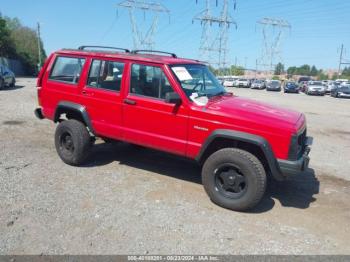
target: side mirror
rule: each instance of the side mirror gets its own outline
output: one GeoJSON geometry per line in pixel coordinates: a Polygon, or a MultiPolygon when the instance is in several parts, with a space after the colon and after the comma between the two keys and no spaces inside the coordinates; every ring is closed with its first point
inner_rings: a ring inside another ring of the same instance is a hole
{"type": "Polygon", "coordinates": [[[168,103],[179,105],[180,105],[182,101],[178,93],[174,92],[168,92],[167,94],[166,92],[165,98],[165,102],[168,103]]]}

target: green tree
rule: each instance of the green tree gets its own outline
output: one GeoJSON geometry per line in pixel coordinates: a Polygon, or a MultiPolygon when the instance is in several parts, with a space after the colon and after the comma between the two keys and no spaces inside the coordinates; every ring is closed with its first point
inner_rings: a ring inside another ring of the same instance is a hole
{"type": "Polygon", "coordinates": [[[284,66],[283,64],[279,62],[275,67],[274,74],[276,75],[280,75],[284,73],[284,66]]]}
{"type": "Polygon", "coordinates": [[[310,76],[317,76],[319,72],[318,72],[317,68],[313,65],[311,68],[310,72],[310,76]]]}
{"type": "MultiPolygon", "coordinates": [[[[39,61],[38,48],[38,40],[37,36],[36,31],[28,27],[22,25],[18,18],[13,18],[5,17],[4,20],[5,20],[10,33],[10,39],[15,51],[15,57],[21,61],[28,75],[32,75],[37,73],[37,66],[39,61]]],[[[41,61],[44,61],[46,58],[46,54],[43,45],[42,41],[40,41],[41,61]]]]}
{"type": "Polygon", "coordinates": [[[11,38],[11,33],[10,28],[9,30],[6,20],[0,15],[0,56],[10,58],[14,58],[16,53],[14,46],[13,40],[11,38]]]}
{"type": "Polygon", "coordinates": [[[295,75],[297,72],[297,67],[293,66],[294,67],[289,67],[287,70],[287,74],[290,75],[295,75]]]}
{"type": "Polygon", "coordinates": [[[230,74],[234,75],[235,76],[239,76],[244,75],[244,68],[240,66],[238,66],[232,65],[230,69],[230,74]]]}

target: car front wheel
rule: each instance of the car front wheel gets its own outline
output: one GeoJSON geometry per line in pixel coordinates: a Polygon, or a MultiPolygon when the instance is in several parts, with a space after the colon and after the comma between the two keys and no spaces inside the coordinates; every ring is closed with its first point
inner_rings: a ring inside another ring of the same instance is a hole
{"type": "Polygon", "coordinates": [[[240,149],[232,148],[225,148],[213,153],[205,162],[202,169],[202,180],[204,188],[212,201],[222,207],[237,211],[244,211],[252,208],[261,200],[264,194],[266,186],[266,174],[263,165],[255,156],[248,152],[240,149]]]}
{"type": "Polygon", "coordinates": [[[10,87],[12,88],[15,87],[15,78],[12,78],[12,80],[9,86],[10,87]]]}
{"type": "Polygon", "coordinates": [[[84,124],[76,120],[72,119],[70,120],[66,120],[62,122],[57,126],[55,134],[55,146],[58,154],[64,163],[75,166],[81,165],[86,159],[88,157],[91,146],[91,137],[87,129],[84,124]]]}

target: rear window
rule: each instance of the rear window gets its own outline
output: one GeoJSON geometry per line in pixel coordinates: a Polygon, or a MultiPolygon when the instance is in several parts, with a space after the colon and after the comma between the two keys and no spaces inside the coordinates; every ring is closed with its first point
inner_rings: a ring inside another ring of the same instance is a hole
{"type": "Polygon", "coordinates": [[[100,88],[112,91],[120,91],[121,86],[121,82],[124,69],[124,63],[117,62],[113,61],[93,60],[90,70],[87,85],[90,87],[100,88]]]}
{"type": "Polygon", "coordinates": [[[49,78],[52,80],[65,82],[69,83],[74,84],[78,83],[81,73],[83,67],[85,62],[84,58],[63,57],[59,56],[61,57],[57,57],[52,70],[49,78]]]}

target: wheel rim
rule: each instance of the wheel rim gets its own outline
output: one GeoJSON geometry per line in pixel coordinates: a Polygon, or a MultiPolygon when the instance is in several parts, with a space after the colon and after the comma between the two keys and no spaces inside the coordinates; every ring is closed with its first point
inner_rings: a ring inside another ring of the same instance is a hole
{"type": "Polygon", "coordinates": [[[73,154],[74,150],[74,145],[72,137],[70,133],[66,132],[64,132],[60,137],[59,141],[60,143],[60,150],[67,153],[72,154],[73,154]]]}
{"type": "Polygon", "coordinates": [[[229,163],[225,163],[217,168],[214,172],[216,190],[227,197],[232,198],[238,198],[242,196],[246,192],[248,187],[247,182],[246,176],[242,173],[241,169],[235,165],[229,163]]]}

